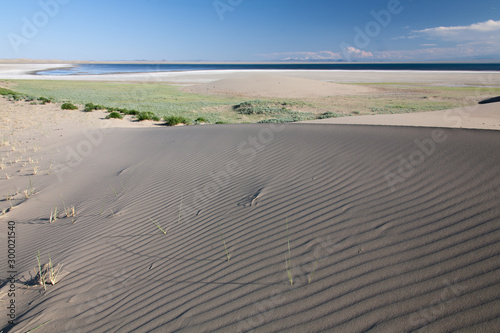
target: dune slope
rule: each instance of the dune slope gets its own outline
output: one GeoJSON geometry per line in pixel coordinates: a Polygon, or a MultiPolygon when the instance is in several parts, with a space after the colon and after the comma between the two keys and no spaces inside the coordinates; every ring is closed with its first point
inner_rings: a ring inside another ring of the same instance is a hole
{"type": "MultiPolygon", "coordinates": [[[[499,137],[496,131],[371,126],[291,124],[279,126],[255,125],[204,126],[180,128],[116,129],[105,134],[94,132],[94,148],[79,158],[70,154],[90,138],[78,133],[62,144],[58,172],[38,178],[35,185],[39,192],[7,213],[2,222],[15,221],[18,234],[17,254],[19,263],[18,324],[12,328],[1,318],[3,332],[24,332],[46,322],[37,332],[306,332],[334,331],[343,332],[472,331],[492,332],[500,323],[500,278],[498,263],[500,232],[500,172],[499,137]],[[22,284],[33,274],[36,251],[42,252],[42,259],[64,264],[62,280],[46,290],[22,284]],[[76,206],[76,220],[62,217],[49,224],[49,214],[56,204],[62,210],[62,203],[76,206]]],[[[7,272],[6,260],[0,261],[1,272],[7,272]]]]}

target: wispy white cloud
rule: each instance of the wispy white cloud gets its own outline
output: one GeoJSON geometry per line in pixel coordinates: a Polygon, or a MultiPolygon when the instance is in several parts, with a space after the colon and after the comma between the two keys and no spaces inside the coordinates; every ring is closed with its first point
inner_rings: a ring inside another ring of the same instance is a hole
{"type": "Polygon", "coordinates": [[[361,50],[353,47],[348,47],[340,52],[336,52],[325,50],[326,51],[312,52],[307,51],[305,52],[292,52],[272,53],[259,55],[268,60],[300,61],[336,61],[344,59],[344,56],[348,54],[351,59],[365,59],[373,57],[373,53],[366,51],[361,50]]]}
{"type": "Polygon", "coordinates": [[[290,52],[265,54],[260,56],[267,60],[314,61],[337,61],[341,60],[354,61],[422,61],[466,59],[500,59],[500,21],[488,20],[488,21],[476,23],[465,26],[445,26],[416,30],[408,30],[406,35],[392,38],[395,40],[412,40],[415,45],[413,49],[400,50],[396,49],[384,51],[372,51],[360,49],[350,46],[336,52],[327,50],[316,52],[290,52]]]}
{"type": "Polygon", "coordinates": [[[401,39],[418,40],[426,39],[429,43],[418,44],[422,49],[410,50],[396,50],[385,52],[376,53],[375,57],[382,59],[389,58],[403,60],[415,59],[428,60],[458,58],[479,58],[484,57],[489,58],[493,57],[500,58],[500,21],[490,20],[485,21],[463,26],[443,26],[430,28],[419,30],[413,30],[406,35],[393,38],[395,40],[401,39]],[[440,47],[440,45],[446,45],[446,47],[440,47]]]}
{"type": "Polygon", "coordinates": [[[348,48],[344,49],[344,52],[348,54],[351,59],[362,59],[373,58],[373,53],[371,52],[366,51],[354,48],[355,47],[346,47],[348,48]]]}
{"type": "Polygon", "coordinates": [[[418,36],[444,40],[447,41],[462,41],[482,39],[495,39],[500,40],[500,21],[488,20],[488,21],[476,23],[465,26],[455,26],[443,27],[445,26],[424,29],[422,30],[414,30],[413,32],[418,36]]]}
{"type": "Polygon", "coordinates": [[[290,52],[272,53],[259,55],[269,60],[289,60],[306,61],[311,60],[309,61],[320,60],[338,60],[342,57],[340,53],[336,53],[331,51],[325,50],[326,51],[312,52],[308,51],[300,52],[290,52]]]}

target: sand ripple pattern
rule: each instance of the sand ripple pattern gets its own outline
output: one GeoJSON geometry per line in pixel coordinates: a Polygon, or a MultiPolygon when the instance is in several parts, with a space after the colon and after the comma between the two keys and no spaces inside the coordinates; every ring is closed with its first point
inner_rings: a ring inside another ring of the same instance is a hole
{"type": "Polygon", "coordinates": [[[270,133],[269,125],[238,125],[159,129],[116,130],[73,171],[71,178],[47,191],[65,187],[65,200],[78,205],[78,223],[59,221],[51,225],[41,217],[52,207],[19,214],[17,222],[23,235],[22,255],[28,258],[25,269],[32,269],[30,254],[42,249],[64,263],[69,275],[43,295],[36,292],[26,293],[20,325],[28,328],[52,320],[36,331],[47,332],[428,332],[470,331],[493,332],[500,324],[500,204],[500,135],[493,131],[443,129],[446,140],[436,145],[434,152],[391,190],[385,176],[389,171],[397,175],[401,157],[408,158],[418,147],[414,141],[430,139],[434,128],[294,124],[270,133]],[[249,137],[260,137],[266,142],[257,141],[259,149],[250,150],[249,137]],[[285,268],[285,258],[290,253],[292,286],[285,268]],[[167,233],[163,235],[151,220],[157,221],[167,233]],[[222,238],[231,257],[228,262],[222,238]]]}

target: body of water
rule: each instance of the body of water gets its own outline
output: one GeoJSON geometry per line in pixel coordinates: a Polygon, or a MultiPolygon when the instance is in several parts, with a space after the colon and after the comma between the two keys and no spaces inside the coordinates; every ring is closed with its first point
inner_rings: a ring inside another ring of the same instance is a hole
{"type": "Polygon", "coordinates": [[[363,70],[418,71],[500,71],[500,63],[390,63],[339,63],[297,64],[276,64],[83,64],[70,68],[59,69],[44,71],[40,71],[35,74],[42,75],[94,75],[128,73],[138,73],[161,72],[215,70],[363,70]]]}

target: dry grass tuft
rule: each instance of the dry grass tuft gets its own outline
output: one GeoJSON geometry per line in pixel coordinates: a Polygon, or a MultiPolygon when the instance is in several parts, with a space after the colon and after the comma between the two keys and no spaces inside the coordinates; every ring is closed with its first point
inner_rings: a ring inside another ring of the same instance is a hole
{"type": "Polygon", "coordinates": [[[55,268],[53,265],[49,256],[49,263],[41,264],[40,256],[40,252],[38,251],[36,258],[38,265],[38,269],[34,268],[37,273],[35,277],[36,283],[40,285],[46,290],[46,285],[48,284],[55,285],[59,280],[58,278],[63,265],[58,264],[55,268]]]}

